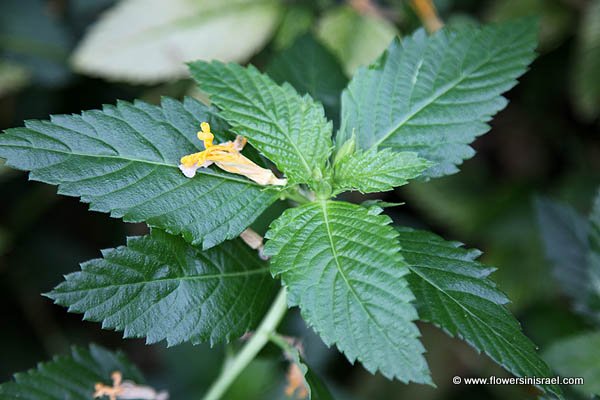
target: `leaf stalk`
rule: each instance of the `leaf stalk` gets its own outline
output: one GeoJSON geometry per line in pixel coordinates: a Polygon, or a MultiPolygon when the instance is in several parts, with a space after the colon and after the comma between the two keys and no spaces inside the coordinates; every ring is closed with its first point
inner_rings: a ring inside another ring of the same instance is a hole
{"type": "Polygon", "coordinates": [[[227,390],[239,375],[250,363],[258,354],[261,350],[269,341],[272,335],[285,315],[287,310],[287,292],[283,286],[260,325],[239,353],[229,361],[217,379],[212,385],[202,400],[217,400],[223,397],[227,390]]]}

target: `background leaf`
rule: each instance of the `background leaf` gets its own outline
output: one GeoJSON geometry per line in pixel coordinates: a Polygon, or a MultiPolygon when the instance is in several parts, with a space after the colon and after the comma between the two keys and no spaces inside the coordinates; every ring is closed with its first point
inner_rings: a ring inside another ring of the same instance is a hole
{"type": "Polygon", "coordinates": [[[385,19],[374,15],[366,14],[360,14],[349,6],[340,6],[325,13],[317,25],[318,38],[324,42],[343,64],[345,72],[349,76],[353,75],[359,66],[368,65],[374,61],[387,46],[397,33],[395,27],[385,19]]]}
{"type": "Polygon", "coordinates": [[[336,344],[352,363],[357,359],[372,373],[378,370],[389,379],[396,378],[404,382],[431,383],[427,365],[422,354],[424,350],[418,338],[420,334],[413,322],[418,316],[410,303],[413,299],[404,277],[409,272],[399,253],[397,234],[389,225],[390,218],[346,202],[324,201],[286,210],[272,225],[266,236],[269,240],[265,247],[265,254],[272,256],[271,263],[272,274],[281,276],[284,285],[288,287],[288,301],[291,306],[298,305],[305,321],[315,329],[327,345],[336,344]]]}
{"type": "Polygon", "coordinates": [[[294,43],[298,37],[304,34],[310,30],[315,17],[311,9],[302,4],[287,3],[285,8],[285,12],[280,25],[273,39],[273,46],[278,50],[285,49],[294,43]]]}
{"type": "Polygon", "coordinates": [[[17,64],[25,68],[35,82],[41,85],[49,87],[56,87],[66,83],[71,74],[67,67],[67,57],[72,43],[72,39],[66,27],[62,24],[60,19],[43,0],[1,0],[0,5],[0,59],[17,64]]]}
{"type": "MultiPolygon", "coordinates": [[[[435,324],[452,336],[462,338],[478,351],[483,351],[495,361],[517,376],[552,376],[552,372],[544,362],[536,353],[535,345],[522,333],[520,325],[505,307],[509,301],[503,293],[496,289],[495,284],[486,277],[495,269],[476,262],[481,251],[463,249],[461,243],[445,241],[433,233],[405,228],[399,228],[399,239],[402,248],[401,252],[413,273],[408,276],[410,287],[415,295],[417,308],[421,320],[435,324]]],[[[555,385],[543,387],[547,391],[561,398],[561,390],[555,385]]]]}
{"type": "Polygon", "coordinates": [[[320,183],[332,146],[331,140],[332,124],[326,120],[322,105],[307,95],[301,96],[288,84],[278,85],[266,75],[262,74],[252,66],[245,68],[235,64],[225,64],[218,62],[208,63],[200,61],[190,64],[191,74],[198,83],[201,90],[208,94],[212,103],[222,110],[219,115],[232,125],[233,131],[248,138],[250,143],[272,161],[294,183],[320,183]]]}
{"type": "Polygon", "coordinates": [[[267,264],[259,260],[257,254],[240,240],[228,241],[204,252],[180,238],[154,229],[151,235],[127,239],[127,245],[103,251],[103,259],[95,259],[82,264],[82,271],[66,275],[65,281],[47,295],[57,303],[69,307],[70,312],[84,313],[84,320],[101,321],[103,328],[122,330],[125,337],[145,337],[148,344],[164,340],[171,346],[188,340],[195,344],[208,341],[212,344],[240,337],[256,325],[264,315],[273,297],[277,284],[269,277],[267,264]]]}
{"type": "MultiPolygon", "coordinates": [[[[30,179],[58,185],[60,194],[79,196],[95,211],[110,212],[112,217],[119,217],[128,222],[144,222],[174,234],[182,234],[188,241],[208,248],[228,239],[236,237],[266,209],[277,197],[276,189],[262,187],[240,176],[217,171],[211,168],[198,170],[199,175],[192,179],[186,178],[177,168],[181,156],[202,150],[195,134],[199,128],[200,121],[210,121],[215,132],[223,132],[226,125],[214,115],[214,111],[195,100],[188,98],[182,103],[165,97],[161,108],[138,101],[134,103],[120,102],[115,106],[104,106],[102,111],[88,111],[78,115],[53,116],[50,121],[27,121],[24,128],[10,129],[0,136],[0,157],[7,158],[7,165],[24,170],[31,170],[30,179]]],[[[216,138],[223,141],[226,136],[220,135],[216,138]]]]}
{"type": "Polygon", "coordinates": [[[590,247],[587,259],[588,263],[589,291],[589,296],[586,302],[596,322],[600,327],[600,188],[595,197],[589,219],[589,243],[590,247]]]}
{"type": "Polygon", "coordinates": [[[587,9],[583,13],[584,17],[579,26],[578,41],[578,46],[576,51],[572,76],[572,99],[575,106],[580,115],[586,119],[591,120],[600,116],[600,75],[598,72],[600,69],[600,0],[593,0],[589,2],[587,9]]]}
{"type": "Polygon", "coordinates": [[[57,356],[51,361],[38,364],[37,369],[33,369],[23,373],[16,373],[13,381],[0,385],[0,400],[26,399],[31,400],[88,400],[93,398],[94,385],[99,382],[113,386],[110,376],[112,372],[119,371],[123,374],[123,378],[138,383],[143,383],[143,379],[137,369],[120,353],[114,353],[96,345],[91,345],[87,348],[73,347],[70,355],[57,356]]]}
{"type": "Polygon", "coordinates": [[[600,347],[600,332],[595,332],[591,333],[586,333],[560,340],[552,345],[544,354],[544,357],[548,362],[561,376],[570,377],[584,377],[584,385],[573,385],[573,388],[589,396],[600,395],[600,352],[597,351],[600,347]]]}
{"type": "Polygon", "coordinates": [[[574,209],[568,205],[539,197],[536,201],[536,207],[538,222],[546,256],[553,266],[553,276],[565,294],[573,300],[573,306],[577,312],[590,316],[589,300],[592,289],[588,261],[588,256],[590,249],[588,236],[590,229],[589,222],[574,209]]]}
{"type": "Polygon", "coordinates": [[[486,11],[486,20],[497,22],[503,22],[534,15],[540,19],[539,42],[539,49],[544,53],[553,49],[562,44],[570,35],[573,24],[576,23],[575,14],[569,5],[559,2],[540,0],[497,0],[488,4],[486,11]]]}
{"type": "Polygon", "coordinates": [[[455,30],[443,29],[431,36],[420,30],[401,41],[395,39],[376,66],[359,70],[342,96],[342,125],[337,142],[342,143],[355,134],[358,149],[391,148],[398,151],[416,151],[420,156],[436,163],[425,175],[432,178],[458,172],[456,165],[475,154],[469,145],[476,137],[491,129],[487,123],[494,114],[506,106],[507,102],[500,94],[516,85],[516,78],[523,74],[534,56],[537,26],[531,19],[524,19],[516,22],[477,28],[465,26],[455,30]]]}
{"type": "Polygon", "coordinates": [[[280,18],[279,2],[275,0],[198,0],[194,1],[182,0],[126,0],[120,2],[95,25],[75,52],[73,62],[77,70],[91,75],[139,83],[150,83],[165,80],[185,77],[187,73],[184,62],[199,58],[207,60],[217,59],[225,61],[245,61],[262,47],[272,34],[280,18]]]}
{"type": "Polygon", "coordinates": [[[327,117],[337,123],[339,119],[341,94],[348,81],[337,59],[309,33],[295,40],[292,46],[277,54],[266,69],[267,74],[280,85],[287,81],[301,94],[307,93],[323,104],[327,117]]]}

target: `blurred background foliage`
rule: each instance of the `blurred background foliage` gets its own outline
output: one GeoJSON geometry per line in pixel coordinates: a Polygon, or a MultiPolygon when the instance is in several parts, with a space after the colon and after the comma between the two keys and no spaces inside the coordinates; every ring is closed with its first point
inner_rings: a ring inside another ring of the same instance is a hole
{"type": "MultiPolygon", "coordinates": [[[[339,125],[339,95],[357,66],[371,64],[396,34],[408,34],[422,25],[407,1],[261,0],[1,0],[0,5],[0,129],[21,125],[23,120],[93,108],[122,99],[140,98],[156,104],[162,96],[202,96],[187,78],[183,62],[194,59],[214,59],[254,64],[280,82],[285,81],[323,101],[328,116],[339,125]]],[[[513,301],[511,308],[523,324],[525,332],[540,346],[553,366],[563,374],[578,375],[561,356],[556,344],[563,340],[568,351],[596,355],[596,387],[588,390],[598,392],[600,357],[593,322],[573,310],[545,255],[533,200],[540,195],[568,203],[583,216],[589,212],[594,193],[600,182],[600,0],[435,0],[441,18],[450,25],[506,20],[525,15],[539,15],[541,22],[539,57],[518,86],[507,94],[511,104],[492,121],[492,132],[474,142],[478,154],[463,165],[459,174],[427,182],[419,182],[383,195],[385,201],[407,203],[387,210],[399,224],[428,228],[447,238],[484,250],[483,261],[499,268],[493,278],[513,301]]],[[[121,334],[102,330],[99,325],[82,321],[39,295],[59,283],[62,274],[76,270],[78,263],[99,256],[99,249],[124,244],[124,237],[145,233],[145,226],[122,223],[103,214],[91,213],[76,199],[56,196],[54,187],[27,181],[26,174],[0,167],[0,321],[0,381],[8,380],[12,373],[33,367],[36,362],[67,351],[69,345],[95,343],[124,350],[156,387],[169,389],[173,399],[197,398],[216,376],[227,356],[238,344],[211,349],[206,346],[145,346],[142,340],[121,340],[121,334]]],[[[391,382],[351,365],[335,351],[328,350],[293,310],[286,319],[284,331],[301,338],[308,359],[339,399],[501,399],[536,398],[534,388],[512,386],[453,386],[451,376],[504,376],[505,372],[458,340],[451,339],[433,326],[421,325],[436,388],[391,382]]],[[[249,368],[228,393],[228,399],[284,399],[286,360],[273,346],[249,368]]],[[[271,219],[286,206],[277,203],[254,226],[263,232],[271,219]]],[[[353,193],[348,199],[359,203],[365,197],[353,193]]]]}

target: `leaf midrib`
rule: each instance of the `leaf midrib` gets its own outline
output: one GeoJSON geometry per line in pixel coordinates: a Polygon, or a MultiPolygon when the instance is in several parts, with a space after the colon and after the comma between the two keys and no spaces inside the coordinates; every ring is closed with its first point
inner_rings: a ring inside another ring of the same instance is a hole
{"type": "MultiPolygon", "coordinates": [[[[471,69],[462,73],[458,78],[441,87],[439,90],[434,92],[433,98],[423,101],[422,105],[412,112],[406,115],[404,119],[395,124],[379,139],[372,144],[370,148],[377,148],[404,125],[419,113],[432,104],[441,97],[450,91],[455,88],[472,74],[476,72],[482,67],[488,64],[492,58],[496,56],[499,50],[493,52],[483,61],[478,65],[471,69]]],[[[411,91],[415,86],[416,83],[411,86],[411,91]]]]}
{"type": "MultiPolygon", "coordinates": [[[[352,172],[343,178],[374,179],[379,179],[383,180],[386,177],[377,176],[373,177],[372,174],[373,171],[366,168],[357,168],[348,172],[352,172]]],[[[379,175],[389,174],[399,172],[403,172],[407,170],[412,170],[421,166],[422,164],[417,164],[407,165],[400,167],[396,167],[392,165],[388,168],[382,169],[375,169],[379,175]]],[[[402,178],[406,180],[409,178],[402,178]]],[[[347,168],[342,171],[348,170],[347,168]]]]}
{"type": "MultiPolygon", "coordinates": [[[[260,268],[252,270],[213,274],[178,277],[170,278],[163,278],[145,281],[132,282],[130,283],[116,284],[76,290],[70,290],[51,292],[50,294],[68,294],[110,289],[117,288],[133,287],[143,285],[147,285],[170,282],[191,281],[203,281],[215,279],[235,278],[261,274],[269,272],[269,267],[260,268]]],[[[80,273],[91,273],[82,270],[80,273]]]]}
{"type": "MultiPolygon", "coordinates": [[[[512,342],[506,339],[503,335],[499,334],[496,330],[489,326],[484,320],[480,318],[475,314],[468,308],[462,305],[462,303],[456,299],[450,294],[440,287],[434,282],[429,279],[424,275],[419,272],[418,267],[409,264],[409,269],[430,285],[445,295],[471,316],[489,329],[495,336],[499,338],[504,342],[511,348],[516,352],[522,355],[523,357],[536,371],[542,372],[544,371],[539,371],[539,367],[532,362],[529,358],[519,347],[513,346],[512,342]]],[[[457,332],[459,336],[465,337],[459,332],[457,332]]]]}
{"type": "MultiPolygon", "coordinates": [[[[38,150],[62,154],[69,156],[87,157],[101,159],[105,159],[105,158],[138,163],[178,169],[178,166],[171,164],[147,160],[133,158],[129,158],[122,156],[109,155],[89,154],[86,153],[62,151],[57,149],[50,149],[23,145],[9,144],[0,144],[0,147],[38,150]]],[[[211,176],[259,187],[263,188],[265,187],[249,180],[240,179],[232,175],[227,175],[216,172],[207,173],[200,168],[197,172],[204,175],[211,176]]]]}
{"type": "MultiPolygon", "coordinates": [[[[377,329],[396,350],[398,348],[371,313],[365,306],[345,274],[339,260],[336,247],[333,238],[329,221],[327,209],[327,199],[319,202],[324,218],[324,223],[327,233],[334,260],[339,273],[342,277],[348,288],[357,301],[360,306],[374,324],[377,329]]],[[[405,356],[405,360],[410,361],[405,356]]],[[[400,354],[405,355],[401,351],[400,354]]]]}

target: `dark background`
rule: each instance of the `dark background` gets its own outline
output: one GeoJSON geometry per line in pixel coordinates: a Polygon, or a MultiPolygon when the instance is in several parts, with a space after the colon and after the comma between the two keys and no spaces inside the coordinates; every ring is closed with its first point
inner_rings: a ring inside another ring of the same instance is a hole
{"type": "MultiPolygon", "coordinates": [[[[473,143],[478,155],[464,163],[459,174],[425,183],[417,183],[379,196],[385,200],[407,204],[387,211],[398,223],[431,229],[446,238],[460,241],[484,251],[483,261],[499,268],[493,278],[512,300],[511,310],[522,323],[525,331],[542,350],[555,340],[589,328],[584,320],[570,311],[569,301],[560,294],[545,260],[533,206],[535,195],[545,195],[568,202],[586,214],[600,179],[600,149],[598,120],[577,110],[572,83],[580,20],[589,2],[573,0],[523,1],[436,1],[443,20],[472,19],[482,21],[541,11],[543,33],[539,56],[517,87],[507,94],[511,104],[492,121],[492,131],[473,143]]],[[[143,340],[122,340],[120,333],[101,330],[100,324],[81,321],[81,315],[68,313],[40,295],[61,282],[62,275],[76,270],[80,262],[100,256],[99,250],[124,244],[125,237],[145,233],[145,226],[126,224],[107,215],[87,211],[87,205],[74,198],[57,196],[55,187],[28,181],[27,174],[0,166],[0,381],[7,381],[14,372],[32,368],[38,362],[67,351],[69,345],[95,342],[110,348],[124,350],[143,371],[153,385],[170,390],[174,399],[197,398],[219,371],[224,348],[182,345],[167,350],[163,344],[145,346],[143,340]]],[[[114,83],[77,74],[69,68],[68,57],[92,21],[113,1],[0,1],[0,45],[13,24],[43,29],[48,19],[60,27],[55,46],[47,51],[23,51],[15,56],[14,51],[0,48],[0,54],[25,65],[31,73],[28,82],[17,89],[0,95],[0,129],[22,125],[24,119],[45,118],[50,114],[74,113],[124,99],[144,98],[155,103],[161,93],[181,98],[187,91],[188,81],[149,86],[114,83]]],[[[507,375],[500,368],[459,341],[451,339],[430,325],[420,325],[437,389],[388,381],[347,363],[344,357],[327,349],[305,326],[295,310],[288,315],[283,331],[302,337],[308,360],[341,399],[510,399],[535,397],[535,390],[527,387],[475,386],[452,386],[451,376],[507,375]]],[[[277,349],[269,347],[239,380],[227,398],[258,399],[281,397],[285,364],[277,349]]],[[[420,25],[409,7],[399,1],[380,1],[378,6],[393,11],[391,19],[405,35],[420,25]]],[[[270,44],[250,61],[263,68],[277,52],[270,44]]],[[[317,14],[335,5],[334,1],[304,2],[317,14]]],[[[348,197],[353,201],[362,201],[359,195],[348,197]]]]}

